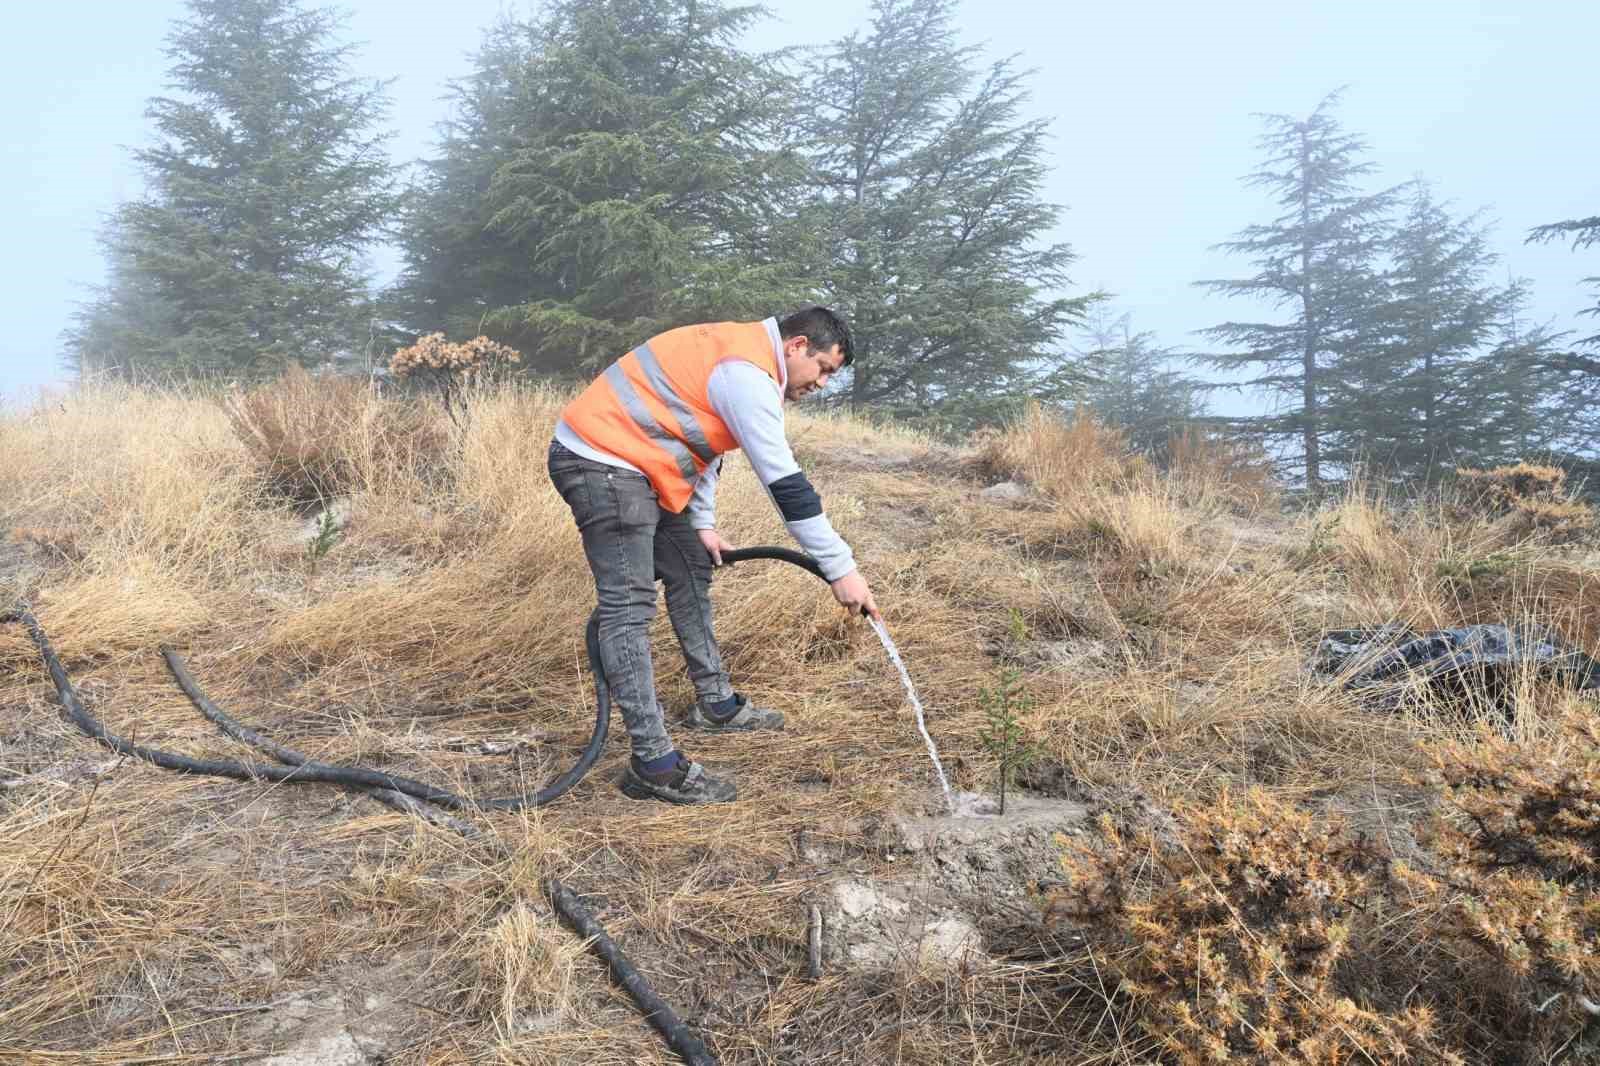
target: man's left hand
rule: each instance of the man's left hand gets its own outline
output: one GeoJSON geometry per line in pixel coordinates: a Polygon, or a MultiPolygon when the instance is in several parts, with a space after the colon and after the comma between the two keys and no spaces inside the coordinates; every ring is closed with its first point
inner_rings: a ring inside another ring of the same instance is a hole
{"type": "Polygon", "coordinates": [[[712,558],[714,565],[722,566],[722,551],[734,551],[734,546],[726,540],[714,529],[698,529],[697,533],[700,540],[712,558]]]}

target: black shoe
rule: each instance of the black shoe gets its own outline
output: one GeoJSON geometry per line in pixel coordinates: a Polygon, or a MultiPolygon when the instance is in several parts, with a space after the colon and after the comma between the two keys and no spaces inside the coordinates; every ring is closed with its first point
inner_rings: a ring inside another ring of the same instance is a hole
{"type": "Polygon", "coordinates": [[[620,790],[630,798],[643,800],[652,799],[680,805],[698,805],[733,802],[737,797],[737,787],[730,781],[707,774],[700,763],[687,761],[680,756],[677,768],[662,776],[664,780],[640,770],[636,759],[631,758],[619,783],[620,790]]]}
{"type": "Polygon", "coordinates": [[[737,694],[737,708],[734,714],[727,718],[717,718],[703,701],[698,701],[690,711],[685,722],[687,727],[706,732],[739,732],[763,730],[782,731],[786,725],[784,715],[779,711],[757,707],[744,697],[737,694]]]}

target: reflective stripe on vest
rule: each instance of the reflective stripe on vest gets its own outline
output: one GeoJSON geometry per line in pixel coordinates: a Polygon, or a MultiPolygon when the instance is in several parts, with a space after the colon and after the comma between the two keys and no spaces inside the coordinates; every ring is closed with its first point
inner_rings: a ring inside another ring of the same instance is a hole
{"type": "MultiPolygon", "coordinates": [[[[676,393],[650,346],[646,343],[632,351],[656,395],[666,404],[677,420],[689,447],[700,459],[703,464],[710,463],[716,456],[692,410],[676,393]]],[[[693,471],[686,471],[686,476],[693,476],[693,471]]],[[[637,415],[631,407],[630,414],[634,414],[637,421],[637,415]]]]}
{"type": "Polygon", "coordinates": [[[631,418],[653,440],[671,455],[685,478],[697,477],[698,469],[687,447],[663,428],[650,412],[644,402],[628,379],[619,360],[606,370],[604,377],[631,418]]]}

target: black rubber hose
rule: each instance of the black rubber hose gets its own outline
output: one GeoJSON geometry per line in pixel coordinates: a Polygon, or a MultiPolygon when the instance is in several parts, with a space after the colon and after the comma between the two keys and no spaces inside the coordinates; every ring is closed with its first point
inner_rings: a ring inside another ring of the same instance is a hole
{"type": "MultiPolygon", "coordinates": [[[[21,607],[0,615],[0,624],[21,621],[39,650],[65,711],[82,732],[117,752],[177,771],[252,781],[339,784],[363,789],[392,806],[419,814],[417,799],[456,809],[510,809],[547,804],[573,787],[591,769],[608,736],[610,701],[599,648],[597,614],[591,616],[585,631],[586,647],[596,683],[596,723],[590,741],[574,766],[536,794],[475,802],[418,781],[356,767],[339,767],[314,762],[294,749],[280,745],[232,719],[211,701],[188,673],[176,651],[163,647],[162,653],[181,688],[208,719],[233,738],[265,752],[288,766],[199,759],[136,745],[111,733],[83,707],[44,631],[30,611],[21,607]]],[[[668,1044],[690,1066],[716,1066],[716,1059],[650,985],[572,892],[553,876],[544,883],[554,909],[588,941],[668,1044]]],[[[826,580],[814,558],[786,548],[759,547],[722,552],[724,566],[758,558],[786,561],[826,580]]],[[[449,819],[449,826],[475,836],[471,827],[449,819]]]]}
{"type": "MultiPolygon", "coordinates": [[[[589,742],[574,765],[538,792],[521,796],[476,799],[455,794],[413,779],[356,768],[339,767],[308,760],[303,754],[276,744],[232,718],[205,695],[174,650],[164,647],[161,652],[180,687],[202,713],[228,735],[315,776],[281,777],[277,780],[335,782],[368,789],[392,791],[455,810],[514,810],[547,805],[576,785],[596,762],[608,737],[610,713],[609,690],[599,649],[597,612],[590,616],[585,633],[586,647],[596,687],[596,721],[589,742]],[[347,770],[358,777],[340,778],[347,770]]],[[[724,565],[759,559],[778,560],[796,565],[825,581],[819,564],[811,556],[786,548],[763,546],[722,552],[724,565]]],[[[168,758],[182,760],[182,755],[168,758]]]]}
{"type": "Polygon", "coordinates": [[[802,552],[780,547],[761,546],[749,548],[728,550],[720,553],[725,566],[743,561],[762,559],[784,561],[803,568],[822,580],[827,581],[818,562],[812,557],[802,552]]]}
{"type": "Polygon", "coordinates": [[[570,890],[557,879],[550,878],[545,881],[546,891],[554,907],[577,933],[591,941],[593,949],[607,964],[612,975],[624,988],[673,1050],[690,1066],[717,1066],[717,1062],[700,1039],[696,1037],[630,962],[622,951],[570,890]]]}
{"type": "MultiPolygon", "coordinates": [[[[218,726],[225,735],[259,750],[285,765],[302,766],[313,761],[310,757],[292,748],[277,743],[234,720],[208,699],[188,673],[182,660],[173,649],[163,646],[160,651],[179,685],[206,718],[218,726]]],[[[362,789],[366,794],[392,808],[452,829],[465,836],[475,838],[480,835],[476,827],[450,817],[417,797],[391,789],[369,787],[362,789]]],[[[396,778],[400,782],[410,779],[396,778]]]]}
{"type": "Polygon", "coordinates": [[[28,609],[13,611],[6,619],[21,622],[28,630],[41,655],[69,718],[82,732],[116,752],[176,771],[248,781],[344,784],[367,788],[395,789],[400,782],[389,775],[360,768],[336,767],[313,763],[289,767],[222,760],[199,759],[134,744],[110,732],[83,707],[59,659],[39,624],[28,609]]]}
{"type": "MultiPolygon", "coordinates": [[[[570,789],[590,770],[603,748],[609,732],[610,699],[599,649],[597,615],[592,615],[586,627],[586,645],[596,686],[596,720],[589,742],[574,765],[538,792],[519,796],[476,800],[406,777],[360,767],[336,766],[309,760],[302,754],[275,744],[230,717],[205,695],[173,650],[163,648],[163,654],[180,687],[203,714],[234,738],[256,747],[286,764],[281,766],[212,759],[200,759],[138,745],[113,734],[83,706],[42,628],[29,610],[22,606],[0,617],[0,621],[22,621],[38,647],[67,715],[81,731],[117,752],[174,771],[250,781],[335,784],[414,797],[453,810],[513,810],[548,804],[570,789]]],[[[817,561],[800,552],[776,546],[728,550],[721,554],[725,565],[756,559],[780,560],[796,565],[825,580],[817,561]]]]}
{"type": "MultiPolygon", "coordinates": [[[[513,797],[476,799],[459,795],[410,778],[385,774],[388,783],[377,785],[364,781],[352,780],[345,783],[368,788],[383,788],[455,810],[512,810],[546,805],[568,791],[587,773],[599,756],[608,737],[610,713],[609,689],[600,662],[597,615],[591,615],[585,633],[588,655],[595,674],[596,694],[596,720],[590,739],[575,764],[538,792],[513,797]]],[[[206,718],[216,724],[224,733],[283,762],[300,767],[314,767],[321,771],[351,770],[368,774],[360,768],[336,767],[311,761],[301,753],[277,744],[232,718],[211,700],[189,674],[181,657],[171,648],[162,648],[162,654],[179,686],[206,718]]]]}
{"type": "MultiPolygon", "coordinates": [[[[790,549],[776,547],[763,546],[745,549],[732,549],[721,553],[724,564],[729,565],[750,559],[769,559],[789,562],[806,570],[825,582],[831,583],[826,577],[817,561],[809,555],[790,549]]],[[[869,611],[863,606],[859,613],[864,617],[870,617],[869,611]]]]}

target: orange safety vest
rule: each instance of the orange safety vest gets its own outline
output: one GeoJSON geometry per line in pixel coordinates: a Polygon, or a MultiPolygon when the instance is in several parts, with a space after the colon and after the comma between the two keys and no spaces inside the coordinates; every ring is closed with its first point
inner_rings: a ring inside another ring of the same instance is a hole
{"type": "Polygon", "coordinates": [[[632,463],[650,479],[662,508],[678,514],[692,498],[694,478],[717,456],[740,446],[709,402],[708,385],[712,371],[722,363],[733,359],[756,365],[778,383],[777,358],[765,323],[722,322],[686,326],[657,335],[616,361],[563,410],[561,418],[578,436],[594,448],[632,463]]]}

